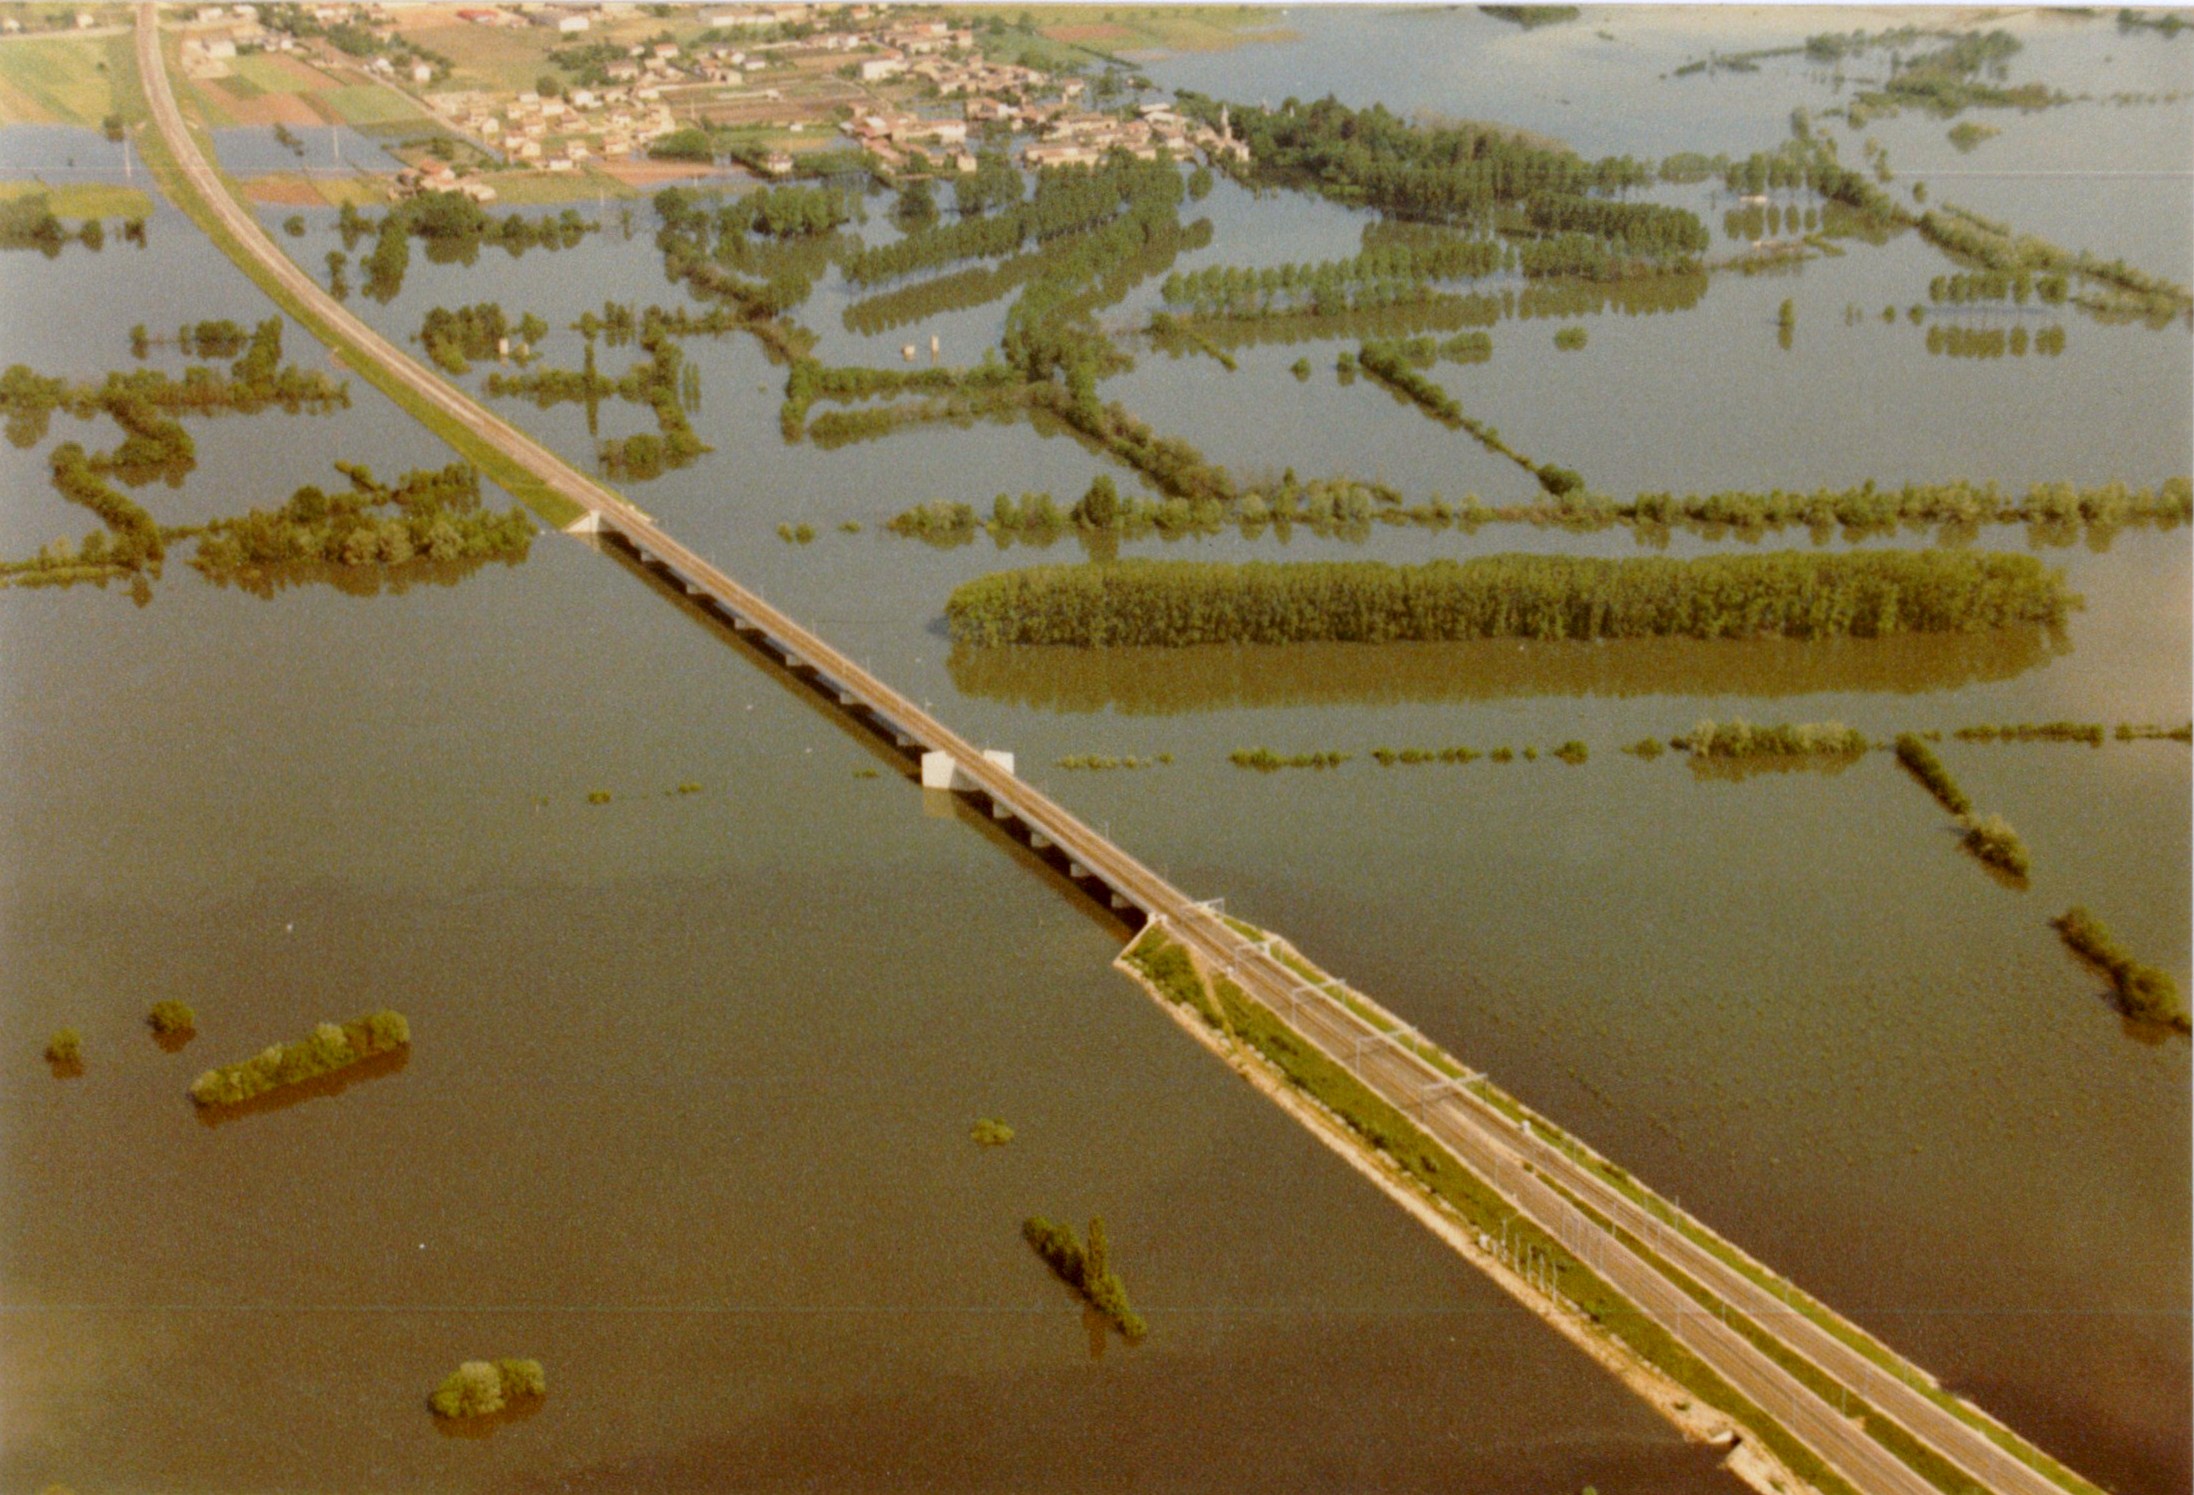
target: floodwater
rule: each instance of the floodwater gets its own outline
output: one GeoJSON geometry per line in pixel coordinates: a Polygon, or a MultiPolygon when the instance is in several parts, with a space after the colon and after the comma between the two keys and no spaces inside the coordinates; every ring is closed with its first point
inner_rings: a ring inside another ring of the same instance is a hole
{"type": "MultiPolygon", "coordinates": [[[[623,567],[551,536],[522,564],[376,599],[305,587],[267,601],[200,583],[178,561],[142,608],[118,590],[3,594],[0,918],[9,1024],[24,1055],[62,1022],[84,1030],[87,1074],[59,1082],[27,1058],[0,1083],[1,1484],[89,1489],[862,1487],[1724,1489],[1727,1478],[1191,1045],[1104,965],[1123,933],[968,814],[935,816],[866,743],[623,567]],[[198,1069],[381,1004],[407,1012],[419,1041],[402,1070],[216,1129],[196,1122],[182,1091],[198,1069]],[[1151,1339],[1102,1351],[1015,1232],[1029,1213],[1104,1217],[1151,1339]],[[548,1365],[547,1405],[481,1441],[439,1437],[418,1403],[458,1360],[515,1353],[548,1365]],[[205,1031],[179,1055],[155,1048],[141,1013],[165,995],[191,1001],[205,1031]],[[966,1141],[979,1114],[1020,1132],[995,1153],[966,1141]]],[[[829,452],[778,435],[782,370],[734,338],[689,340],[710,457],[629,492],[690,543],[856,653],[1200,895],[1224,895],[2110,1489],[2189,1486],[2189,1045],[2127,1027],[2044,922],[2076,902],[2187,984],[2189,759],[2183,744],[1942,744],[1945,764],[2033,849],[2023,891],[1985,876],[1927,796],[1878,753],[1840,770],[1715,778],[1615,750],[1711,718],[1846,722],[1872,735],[2017,720],[2186,721],[2194,563],[2184,529],[2050,542],[1999,529],[1960,542],[2039,550],[2087,600],[2063,633],[1941,640],[1081,653],[954,650],[939,622],[951,586],[1000,566],[1081,559],[1080,545],[933,548],[881,532],[911,502],[1086,487],[1104,461],[1028,424],[921,429],[829,452]],[[1378,768],[1371,748],[1551,746],[1577,737],[1590,761],[1378,768]],[[1255,775],[1224,760],[1252,746],[1354,753],[1338,770],[1255,775]],[[1162,753],[1171,766],[1076,774],[1057,757],[1162,753]]],[[[1433,373],[1517,447],[1614,493],[1948,479],[2151,483],[2187,469],[2194,376],[2186,333],[2065,316],[2062,356],[1934,356],[1902,312],[1949,263],[1909,234],[1772,277],[1715,276],[1686,310],[1587,316],[1588,348],[1557,353],[1546,320],[1500,321],[1491,364],[1433,373]]],[[[1253,102],[1337,94],[1525,125],[1594,152],[1767,149],[1836,85],[1790,58],[1749,73],[1661,79],[1686,60],[1863,22],[1624,9],[1528,34],[1470,12],[1288,15],[1305,40],[1148,63],[1160,82],[1253,102]]],[[[1239,372],[1145,348],[1105,395],[1241,470],[1355,471],[1424,497],[1524,498],[1528,475],[1331,366],[1339,341],[1242,346],[1239,372]]],[[[2185,103],[1980,115],[2005,133],[1960,157],[1934,119],[1875,120],[1905,185],[2187,279],[2185,103]]],[[[163,208],[148,247],[7,258],[3,358],[87,378],[126,364],[129,325],[264,314],[256,293],[163,208]]],[[[142,499],[175,520],[274,502],[347,456],[390,472],[447,456],[365,386],[347,413],[198,421],[199,471],[142,499]]],[[[412,336],[428,307],[492,299],[561,327],[604,298],[670,304],[644,203],[577,249],[412,266],[395,301],[351,303],[389,334],[412,336]]],[[[1131,544],[1133,553],[1263,558],[1640,551],[1629,532],[1371,530],[1131,544]]],[[[2098,22],[2025,22],[2013,74],[2093,93],[2194,88],[2194,52],[2098,22]]],[[[1352,254],[1362,215],[1222,184],[1200,204],[1214,240],[1178,267],[1352,254]]],[[[859,336],[835,275],[800,312],[831,361],[895,363],[905,341],[971,362],[1002,328],[1002,303],[859,336]]],[[[43,481],[52,444],[112,437],[58,416],[40,445],[7,453],[6,554],[85,527],[43,481]]],[[[498,407],[583,464],[595,447],[582,410],[498,407]]],[[[314,272],[336,240],[325,212],[291,249],[314,272]]],[[[1675,535],[1670,553],[1814,542],[1675,535]]],[[[608,403],[600,436],[652,428],[645,407],[608,403]]],[[[1149,282],[1104,318],[1125,329],[1159,303],[1149,282]]],[[[546,360],[576,367],[580,339],[558,330],[546,360]]],[[[1682,188],[1718,234],[1727,201],[1682,188]]]]}

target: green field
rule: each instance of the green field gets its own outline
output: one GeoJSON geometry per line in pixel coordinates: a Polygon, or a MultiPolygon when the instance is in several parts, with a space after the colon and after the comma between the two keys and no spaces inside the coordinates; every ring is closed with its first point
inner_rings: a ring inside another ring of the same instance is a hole
{"type": "Polygon", "coordinates": [[[391,89],[372,84],[357,84],[335,88],[318,101],[332,108],[342,122],[355,126],[424,123],[427,117],[407,99],[391,89]]]}
{"type": "Polygon", "coordinates": [[[0,123],[45,123],[96,127],[115,108],[113,87],[105,69],[116,43],[126,49],[128,38],[81,39],[74,37],[38,37],[10,41],[0,46],[0,123]]]}
{"type": "Polygon", "coordinates": [[[94,218],[105,219],[143,218],[151,213],[152,203],[148,194],[136,188],[106,184],[89,183],[50,187],[38,181],[0,181],[0,201],[9,201],[36,194],[47,195],[49,209],[56,217],[69,220],[94,218]]]}
{"type": "Polygon", "coordinates": [[[955,13],[955,20],[976,26],[979,44],[992,55],[1011,54],[1036,66],[1087,62],[1091,51],[1111,54],[1224,50],[1251,42],[1290,40],[1298,34],[1275,23],[1273,12],[1246,6],[1182,6],[1102,8],[1068,5],[1016,7],[1009,15],[1014,23],[1026,15],[1034,29],[1034,37],[1014,26],[1000,36],[985,32],[984,23],[1002,12],[988,9],[955,13]]]}
{"type": "Polygon", "coordinates": [[[236,77],[247,80],[262,93],[299,94],[324,91],[335,86],[326,76],[314,69],[288,59],[263,53],[254,53],[237,58],[231,66],[236,77]]]}
{"type": "Polygon", "coordinates": [[[605,196],[611,200],[635,198],[642,195],[638,189],[605,173],[588,170],[552,174],[527,170],[482,174],[475,179],[494,187],[498,195],[494,207],[577,203],[591,203],[605,196]]]}

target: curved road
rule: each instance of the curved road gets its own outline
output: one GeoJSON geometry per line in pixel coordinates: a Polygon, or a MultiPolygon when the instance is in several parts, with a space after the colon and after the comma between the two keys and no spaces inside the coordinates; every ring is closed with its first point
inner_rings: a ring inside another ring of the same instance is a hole
{"type": "Polygon", "coordinates": [[[1310,988],[1278,959],[1029,784],[982,756],[974,745],[662,530],[644,513],[432,374],[322,291],[231,197],[184,127],[159,48],[154,5],[138,11],[137,56],[155,121],[195,190],[260,266],[407,387],[516,461],[739,623],[763,631],[789,660],[826,674],[847,706],[861,708],[927,749],[949,754],[966,780],[1192,948],[1211,971],[1226,971],[1249,993],[1421,1124],[1518,1210],[1547,1231],[1862,1491],[1896,1495],[1941,1495],[1933,1485],[1561,1196],[1564,1192],[1615,1222],[1719,1299],[1968,1473],[1976,1482],[2003,1495],[2064,1495],[2064,1490],[1907,1384],[1879,1369],[1746,1276],[1658,1221],[1594,1173],[1465,1089],[1332,997],[1310,988]]]}

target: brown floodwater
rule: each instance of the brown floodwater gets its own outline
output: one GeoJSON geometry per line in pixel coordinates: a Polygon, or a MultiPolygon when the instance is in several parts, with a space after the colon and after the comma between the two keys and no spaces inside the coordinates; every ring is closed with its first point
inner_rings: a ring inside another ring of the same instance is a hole
{"type": "MultiPolygon", "coordinates": [[[[170,573],[150,591],[0,592],[0,1009],[17,1061],[0,1067],[0,1487],[124,1491],[815,1488],[1727,1490],[1729,1478],[1193,1045],[1106,964],[1123,932],[973,815],[936,813],[869,742],[625,568],[549,537],[528,561],[366,593],[306,577],[258,596],[170,573]],[[383,1005],[412,1019],[410,1055],[210,1126],[185,1095],[198,1071],[383,1005]],[[1017,1232],[1030,1213],[1105,1221],[1149,1341],[1098,1340],[1017,1232]],[[551,1390],[538,1412],[460,1439],[436,1431],[423,1397],[462,1359],[541,1358],[551,1390]],[[199,1035],[165,1052],[143,1014],[169,995],[197,1009],[199,1035]],[[57,1079],[36,1051],[64,1023],[85,1034],[83,1073],[57,1079]],[[1003,1150],[967,1140],[986,1114],[1017,1128],[1003,1150]]],[[[1021,426],[921,429],[828,452],[778,436],[779,370],[746,339],[691,342],[709,458],[631,491],[678,532],[1203,895],[1224,895],[2114,1491],[2191,1486],[2189,1045],[2126,1025],[2045,923],[2074,902],[2189,984],[2189,753],[2182,744],[1942,744],[1951,772],[2033,848],[2026,889],[1987,878],[1932,801],[1879,753],[1837,770],[1717,777],[1615,751],[1711,717],[1846,722],[1870,734],[2016,720],[2185,721],[2194,707],[2189,536],[2141,529],[2040,550],[2088,600],[2063,633],[1790,644],[1483,645],[1147,654],[953,650],[939,616],[953,584],[1032,556],[985,541],[941,552],[879,532],[910,503],[1085,487],[1105,463],[1071,439],[1021,426]],[[1549,747],[1578,737],[1590,761],[1377,768],[1373,747],[1549,747]],[[1236,771],[1229,750],[1353,752],[1325,774],[1236,771]],[[1132,773],[1066,773],[1058,757],[1166,753],[1175,763],[1132,773]]],[[[1688,286],[1678,306],[1592,314],[1584,353],[1556,353],[1547,318],[1503,319],[1491,365],[1432,374],[1518,446],[1617,494],[1948,479],[2149,483],[2187,468],[2194,362],[2185,333],[2069,317],[2059,358],[1946,359],[1900,316],[1949,262],[1909,234],[1789,273],[1688,286]]],[[[1661,78],[1687,57],[1798,38],[1820,18],[1611,11],[1527,34],[1477,14],[1302,12],[1303,42],[1151,63],[1156,77],[1249,99],[1323,94],[1513,120],[1601,152],[1767,148],[1835,85],[1793,62],[1696,81],[1661,78]]],[[[1330,367],[1335,347],[1242,339],[1238,373],[1148,350],[1104,394],[1242,470],[1356,471],[1426,496],[1527,497],[1517,468],[1330,367]]],[[[2021,114],[1970,158],[1917,114],[1869,126],[1936,195],[2185,280],[2188,103],[2021,114]]],[[[124,364],[130,324],[267,314],[259,295],[166,209],[145,248],[0,261],[0,359],[89,380],[124,364]]],[[[196,422],[199,471],[136,496],[170,523],[276,502],[346,458],[389,472],[449,460],[440,445],[362,387],[348,413],[196,422]]],[[[643,205],[634,236],[469,266],[414,261],[402,295],[360,313],[408,338],[428,307],[496,299],[551,321],[550,365],[579,362],[568,322],[603,299],[671,301],[643,205]]],[[[1628,533],[1374,528],[1361,539],[1235,535],[1130,551],[1225,558],[1637,552],[1628,533]]],[[[2194,55],[2151,35],[2022,17],[2016,75],[2089,91],[2186,89],[2194,55]]],[[[1361,213],[1222,185],[1199,205],[1215,235],[1177,267],[1353,254],[1361,213]]],[[[55,443],[112,444],[112,425],[65,418],[1,459],[0,551],[15,556],[89,523],[46,482],[55,443]]],[[[859,336],[841,318],[861,294],[826,276],[805,311],[829,360],[883,363],[930,330],[957,359],[998,337],[999,304],[859,336]]],[[[595,448],[582,411],[503,410],[582,463],[595,448]]],[[[323,213],[291,248],[314,273],[337,240],[323,213]]],[[[1673,536],[1671,553],[1812,541],[1673,536]]],[[[643,407],[604,406],[601,436],[652,428],[643,407]]],[[[1149,284],[1105,316],[1125,329],[1158,304],[1149,284]]],[[[52,173],[87,133],[24,148],[52,173]]],[[[1678,191],[1717,227],[1727,202],[1678,191]]]]}

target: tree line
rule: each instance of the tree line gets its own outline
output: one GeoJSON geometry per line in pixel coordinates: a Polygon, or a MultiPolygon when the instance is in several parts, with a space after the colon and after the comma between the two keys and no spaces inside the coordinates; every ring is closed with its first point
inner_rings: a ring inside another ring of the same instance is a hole
{"type": "Polygon", "coordinates": [[[954,589],[944,609],[954,640],[967,644],[1180,645],[1207,643],[1371,642],[1492,638],[1589,639],[1665,636],[1826,638],[2060,624],[2079,601],[2062,576],[2028,555],[1939,551],[1622,558],[1511,555],[1404,567],[1367,562],[1215,563],[1132,560],[1100,565],[1038,567],[983,576],[954,589]]]}
{"type": "Polygon", "coordinates": [[[1418,371],[1410,345],[1390,342],[1365,342],[1358,351],[1355,363],[1382,383],[1449,427],[1464,429],[1489,450],[1512,461],[1531,474],[1543,490],[1558,500],[1584,489],[1583,479],[1574,470],[1527,456],[1509,445],[1496,427],[1468,415],[1445,389],[1418,371]]]}
{"type": "Polygon", "coordinates": [[[679,320],[651,306],[643,317],[637,341],[648,356],[614,381],[597,371],[593,340],[586,342],[582,370],[537,369],[518,374],[490,373],[483,387],[489,397],[524,397],[544,409],[566,401],[585,404],[592,432],[599,403],[613,395],[628,402],[647,405],[656,417],[658,430],[600,442],[597,459],[606,474],[643,481],[689,464],[712,449],[697,436],[688,417],[699,401],[698,368],[687,364],[674,336],[679,320]]]}
{"type": "Polygon", "coordinates": [[[1158,178],[1171,182],[1176,203],[1181,186],[1178,170],[1168,161],[1145,162],[1121,154],[1098,166],[1048,168],[1038,173],[1033,196],[994,213],[971,217],[912,234],[892,244],[865,248],[849,258],[844,270],[849,284],[868,285],[964,259],[996,257],[1016,252],[1032,241],[1041,244],[1070,233],[1098,226],[1158,190],[1158,178]]]}
{"type": "Polygon", "coordinates": [[[410,1045],[408,1021],[394,1010],[380,1010],[343,1024],[321,1023],[309,1038],[270,1047],[253,1058],[204,1072],[190,1086],[191,1097],[200,1107],[211,1108],[240,1104],[269,1091],[307,1080],[410,1045]]]}
{"type": "MultiPolygon", "coordinates": [[[[1444,223],[1488,220],[1497,207],[1519,205],[1535,195],[1577,196],[1642,186],[1652,182],[1652,164],[1621,156],[1588,162],[1567,148],[1539,143],[1492,126],[1460,122],[1419,127],[1377,105],[1355,111],[1331,96],[1306,106],[1291,98],[1276,110],[1236,104],[1228,106],[1232,130],[1251,150],[1247,167],[1230,167],[1253,183],[1315,191],[1346,203],[1372,207],[1398,218],[1444,223]]],[[[1176,97],[1181,112],[1216,128],[1220,103],[1185,90],[1176,97]]]]}
{"type": "Polygon", "coordinates": [[[2183,1033],[2194,1029],[2187,1007],[2175,981],[2167,972],[2136,960],[2103,922],[2083,906],[2075,906],[2050,922],[2068,949],[2109,977],[2119,1004],[2130,1016],[2166,1025],[2183,1033]]]}
{"type": "Polygon", "coordinates": [[[241,515],[214,520],[202,528],[190,563],[209,577],[234,578],[274,569],[309,565],[353,568],[400,565],[419,560],[446,562],[488,559],[522,560],[529,549],[535,526],[518,506],[498,513],[482,505],[478,471],[466,464],[408,472],[392,486],[377,482],[369,468],[358,464],[336,464],[351,486],[333,493],[306,484],[275,510],[254,508],[241,515]]]}
{"type": "Polygon", "coordinates": [[[1195,316],[1243,318],[1267,316],[1301,310],[1325,314],[1421,297],[1428,283],[1481,277],[1516,265],[1516,249],[1492,238],[1448,233],[1376,240],[1367,227],[1365,248],[1353,258],[1312,263],[1294,262],[1260,267],[1216,265],[1166,277],[1160,293],[1168,305],[1195,316]]]}

